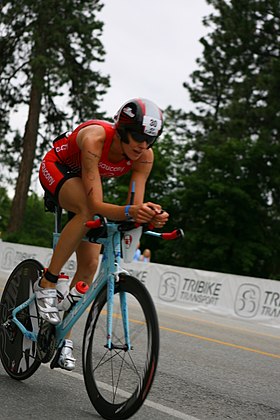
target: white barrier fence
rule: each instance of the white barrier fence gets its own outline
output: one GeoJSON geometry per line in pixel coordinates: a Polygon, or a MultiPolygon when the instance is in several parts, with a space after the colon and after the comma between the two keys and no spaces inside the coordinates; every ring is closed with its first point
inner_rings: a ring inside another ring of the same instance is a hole
{"type": "MultiPolygon", "coordinates": [[[[156,304],[162,304],[187,310],[200,311],[254,321],[280,328],[280,282],[271,280],[219,273],[152,263],[134,262],[129,264],[121,264],[124,268],[146,285],[156,304]]],[[[29,258],[35,259],[41,262],[44,266],[48,266],[52,253],[52,249],[10,243],[0,241],[0,277],[7,278],[9,274],[18,263],[29,258]]],[[[75,273],[76,263],[74,254],[62,270],[71,277],[75,273]]]]}

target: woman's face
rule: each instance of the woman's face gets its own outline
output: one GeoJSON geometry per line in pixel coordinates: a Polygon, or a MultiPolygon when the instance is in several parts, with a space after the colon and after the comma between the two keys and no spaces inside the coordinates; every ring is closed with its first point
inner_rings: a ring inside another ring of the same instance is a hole
{"type": "Polygon", "coordinates": [[[142,142],[141,143],[134,140],[130,133],[127,133],[127,138],[128,136],[129,143],[127,144],[123,142],[122,144],[123,148],[123,150],[126,155],[130,160],[135,161],[139,159],[145,150],[147,150],[148,146],[147,142],[146,141],[142,142]]]}

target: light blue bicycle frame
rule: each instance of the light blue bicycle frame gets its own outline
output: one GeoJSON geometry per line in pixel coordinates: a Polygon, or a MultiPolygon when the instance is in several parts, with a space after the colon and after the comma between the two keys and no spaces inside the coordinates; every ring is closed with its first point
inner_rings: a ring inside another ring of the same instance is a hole
{"type": "MultiPolygon", "coordinates": [[[[114,300],[115,281],[118,281],[118,277],[120,273],[128,273],[120,268],[121,244],[121,234],[118,229],[118,224],[107,222],[107,238],[99,238],[96,242],[104,245],[104,250],[98,275],[86,293],[59,324],[55,328],[56,348],[61,347],[67,334],[71,329],[87,308],[94,300],[107,283],[107,348],[112,349],[112,327],[114,300]]],[[[31,304],[36,299],[33,293],[30,298],[12,311],[12,320],[19,328],[25,337],[36,342],[38,333],[27,330],[21,322],[17,318],[17,313],[31,304]]],[[[131,348],[129,333],[128,311],[125,291],[119,293],[123,323],[125,342],[129,351],[131,348]]],[[[54,241],[57,241],[59,233],[54,233],[54,241]]]]}

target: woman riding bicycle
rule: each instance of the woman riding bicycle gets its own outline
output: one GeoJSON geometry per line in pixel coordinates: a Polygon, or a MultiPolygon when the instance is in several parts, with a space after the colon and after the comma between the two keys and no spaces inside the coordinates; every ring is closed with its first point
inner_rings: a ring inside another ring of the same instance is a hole
{"type": "MultiPolygon", "coordinates": [[[[57,325],[60,321],[57,306],[56,285],[60,271],[75,250],[77,259],[77,269],[71,284],[72,288],[79,280],[91,284],[98,265],[101,245],[82,241],[87,230],[83,224],[95,214],[99,214],[110,219],[120,221],[132,218],[139,223],[152,222],[155,227],[161,227],[168,221],[168,215],[159,204],[148,202],[144,203],[145,185],[153,165],[154,157],[151,147],[162,132],[163,124],[162,112],[154,103],[146,99],[132,99],[124,104],[115,116],[115,124],[98,120],[91,120],[81,124],[71,133],[66,132],[54,140],[53,147],[46,155],[41,164],[39,178],[44,189],[60,207],[70,212],[72,216],[62,231],[49,266],[43,277],[36,282],[34,287],[39,313],[42,318],[52,324],[57,325]],[[128,204],[133,181],[136,187],[133,205],[120,206],[103,202],[102,177],[117,177],[123,175],[131,170],[131,176],[127,202],[128,204]]],[[[73,346],[72,340],[66,340],[59,361],[60,367],[72,371],[76,365],[72,354],[73,346]]]]}

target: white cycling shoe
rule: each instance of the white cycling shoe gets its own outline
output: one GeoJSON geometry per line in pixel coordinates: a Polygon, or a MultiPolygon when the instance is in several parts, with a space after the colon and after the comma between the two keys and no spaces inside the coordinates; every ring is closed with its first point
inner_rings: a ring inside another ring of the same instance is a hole
{"type": "Polygon", "coordinates": [[[55,288],[43,288],[39,285],[40,279],[34,283],[34,289],[39,315],[46,321],[54,325],[60,324],[59,312],[57,308],[57,293],[55,288]]]}
{"type": "Polygon", "coordinates": [[[58,362],[59,367],[66,370],[71,371],[75,369],[75,364],[76,360],[73,356],[73,344],[72,340],[66,339],[65,340],[59,358],[57,364],[58,362]]]}

